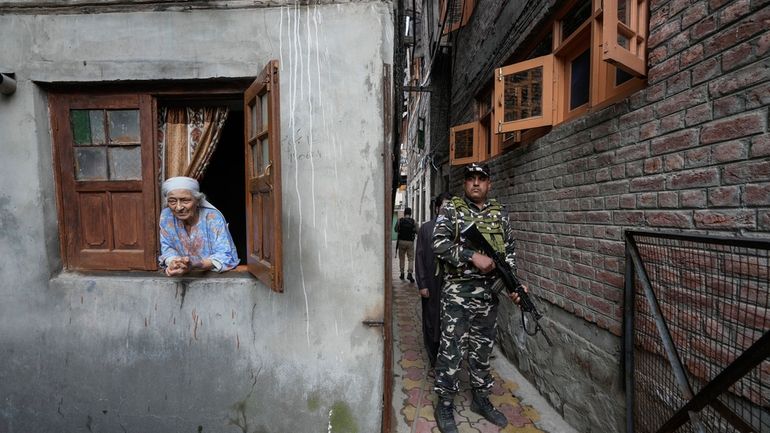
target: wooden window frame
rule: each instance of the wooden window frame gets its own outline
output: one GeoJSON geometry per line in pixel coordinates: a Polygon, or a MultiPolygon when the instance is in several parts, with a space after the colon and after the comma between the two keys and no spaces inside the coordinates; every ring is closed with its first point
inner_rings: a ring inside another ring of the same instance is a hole
{"type": "Polygon", "coordinates": [[[475,121],[471,122],[455,126],[450,128],[450,165],[462,165],[474,162],[480,162],[479,139],[479,122],[475,121]],[[458,132],[466,131],[470,129],[473,131],[473,150],[470,156],[462,158],[455,158],[455,139],[458,132]]]}
{"type": "Polygon", "coordinates": [[[553,124],[553,115],[554,69],[553,65],[554,55],[550,54],[499,68],[496,71],[495,88],[494,123],[497,129],[497,133],[511,132],[534,128],[553,124]],[[504,117],[504,77],[520,72],[537,68],[543,68],[541,100],[542,114],[539,116],[505,122],[504,117]]]}
{"type": "MultiPolygon", "coordinates": [[[[646,70],[646,44],[648,12],[648,0],[628,0],[630,27],[618,22],[617,9],[618,0],[591,0],[591,14],[566,39],[562,40],[562,20],[580,0],[573,0],[566,3],[553,18],[552,29],[552,54],[523,61],[499,68],[495,72],[495,121],[498,133],[522,131],[555,125],[588,113],[593,112],[620,101],[646,85],[644,77],[646,70]],[[550,81],[546,76],[548,67],[543,66],[543,117],[503,122],[504,110],[503,80],[505,76],[534,67],[534,62],[549,57],[553,57],[550,81]],[[571,62],[586,49],[590,50],[590,76],[587,103],[569,110],[571,62]],[[618,30],[628,37],[633,50],[626,50],[617,43],[618,30]],[[618,68],[632,74],[632,78],[618,85],[615,80],[618,68]],[[606,32],[608,26],[616,31],[606,32]]],[[[543,31],[540,37],[546,37],[548,32],[543,31]]],[[[518,140],[504,140],[504,144],[518,140]]],[[[526,132],[518,137],[523,140],[526,132]]],[[[538,46],[535,41],[531,46],[538,46]]]]}
{"type": "Polygon", "coordinates": [[[246,172],[247,251],[247,265],[250,272],[276,292],[283,292],[282,245],[282,216],[280,127],[279,66],[277,60],[271,60],[244,94],[244,149],[246,172]],[[261,130],[253,131],[251,102],[258,111],[255,118],[262,119],[260,98],[267,97],[267,125],[263,125],[261,130]],[[261,145],[266,138],[268,145],[268,162],[262,161],[263,152],[258,152],[257,159],[260,167],[264,165],[264,171],[259,171],[254,165],[254,155],[252,155],[252,145],[261,145]],[[255,209],[259,214],[260,218],[255,218],[255,209]],[[266,252],[264,248],[273,248],[266,252]]]}
{"type": "Polygon", "coordinates": [[[439,7],[440,15],[440,23],[444,23],[442,35],[446,35],[455,31],[466,25],[475,8],[476,0],[440,0],[439,7]],[[448,4],[455,1],[463,2],[463,9],[462,18],[460,21],[452,23],[444,20],[448,20],[447,13],[448,4]]]}
{"type": "MultiPolygon", "coordinates": [[[[158,270],[158,221],[161,207],[160,198],[158,146],[156,133],[158,105],[163,100],[193,100],[224,97],[245,100],[246,83],[240,80],[206,83],[179,82],[175,83],[157,82],[108,85],[93,83],[82,85],[62,85],[49,89],[49,110],[51,114],[53,149],[53,159],[61,253],[64,269],[86,271],[158,270]],[[142,180],[118,181],[76,181],[74,171],[74,145],[70,123],[70,109],[115,109],[140,108],[140,135],[142,166],[142,180]],[[121,192],[141,190],[142,213],[136,218],[142,225],[144,248],[139,259],[135,257],[127,260],[107,251],[80,253],[77,249],[80,235],[75,224],[79,217],[79,209],[71,204],[77,203],[77,192],[104,192],[105,185],[121,192]]],[[[269,140],[272,154],[271,181],[277,197],[273,210],[275,250],[274,271],[269,286],[276,291],[282,291],[282,246],[280,179],[280,111],[277,61],[272,60],[256,81],[265,81],[266,70],[275,71],[268,79],[270,86],[269,140]]],[[[252,234],[247,227],[247,235],[251,239],[252,234]]],[[[251,159],[245,161],[248,170],[251,159]]],[[[244,136],[248,133],[244,123],[244,136]]]]}
{"type": "Polygon", "coordinates": [[[605,10],[611,13],[604,13],[602,22],[603,30],[602,59],[616,66],[637,77],[645,77],[647,72],[646,51],[647,45],[648,11],[647,0],[603,0],[605,10]],[[626,24],[619,20],[617,12],[619,1],[627,1],[630,23],[626,24]],[[629,40],[629,49],[625,48],[617,42],[620,34],[629,40]]]}
{"type": "Polygon", "coordinates": [[[52,118],[54,169],[57,193],[57,206],[62,259],[65,269],[76,270],[157,270],[157,215],[159,211],[157,197],[156,174],[158,169],[156,136],[153,129],[156,110],[155,100],[149,95],[138,93],[107,93],[99,94],[60,92],[52,92],[49,96],[49,107],[52,118]],[[76,180],[74,172],[75,162],[74,141],[70,119],[70,110],[82,110],[139,109],[140,152],[142,178],[138,180],[76,180]],[[128,219],[136,224],[136,245],[141,248],[123,249],[116,247],[116,218],[124,217],[126,213],[115,209],[113,198],[115,194],[139,195],[138,208],[124,209],[130,215],[128,219]],[[88,248],[84,226],[97,227],[97,221],[83,221],[89,216],[80,197],[104,193],[104,213],[99,215],[91,209],[90,218],[101,218],[101,226],[110,228],[104,231],[106,248],[88,248]]]}

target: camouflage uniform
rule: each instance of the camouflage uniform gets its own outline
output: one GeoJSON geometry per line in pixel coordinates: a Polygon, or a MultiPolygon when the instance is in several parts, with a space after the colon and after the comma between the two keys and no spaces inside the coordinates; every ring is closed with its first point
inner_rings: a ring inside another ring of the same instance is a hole
{"type": "Polygon", "coordinates": [[[460,232],[467,225],[473,222],[496,250],[505,254],[507,263],[515,270],[515,243],[510,225],[501,205],[494,199],[487,201],[480,209],[467,198],[453,197],[452,201],[446,204],[437,218],[433,236],[433,248],[436,255],[445,264],[445,281],[442,289],[441,308],[441,324],[442,330],[439,353],[436,364],[435,392],[442,398],[450,397],[459,391],[457,372],[467,351],[471,385],[476,392],[486,396],[493,384],[493,379],[489,372],[490,368],[489,358],[496,333],[496,323],[498,300],[491,287],[495,280],[492,274],[483,274],[470,262],[475,250],[465,245],[460,232]]]}

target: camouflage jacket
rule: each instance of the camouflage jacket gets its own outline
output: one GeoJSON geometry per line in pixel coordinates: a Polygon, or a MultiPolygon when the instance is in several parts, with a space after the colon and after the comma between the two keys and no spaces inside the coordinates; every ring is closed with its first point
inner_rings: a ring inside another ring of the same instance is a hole
{"type": "Polygon", "coordinates": [[[462,199],[467,206],[463,206],[464,209],[457,209],[456,203],[458,199],[454,198],[442,208],[437,218],[433,234],[433,248],[435,255],[445,264],[445,277],[449,282],[460,283],[464,281],[483,280],[491,279],[494,274],[482,274],[471,262],[471,257],[476,250],[466,245],[465,241],[460,232],[470,222],[487,221],[499,226],[503,238],[506,261],[516,273],[515,244],[512,228],[502,206],[494,199],[487,201],[481,209],[465,197],[462,199]]]}

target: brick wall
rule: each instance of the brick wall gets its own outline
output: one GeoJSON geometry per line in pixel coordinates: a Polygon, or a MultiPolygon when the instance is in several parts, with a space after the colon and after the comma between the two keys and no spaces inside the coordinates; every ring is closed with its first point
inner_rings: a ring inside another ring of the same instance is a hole
{"type": "MultiPolygon", "coordinates": [[[[648,86],[620,103],[554,127],[548,135],[489,161],[493,174],[493,195],[504,203],[517,230],[520,274],[539,296],[547,301],[555,332],[573,332],[580,323],[621,336],[624,257],[623,230],[637,228],[766,237],[770,231],[770,135],[768,131],[768,108],[770,93],[770,0],[651,0],[648,86]]],[[[572,423],[585,431],[614,431],[622,426],[622,394],[616,378],[604,380],[598,387],[591,371],[575,361],[582,356],[571,348],[563,349],[571,354],[562,363],[573,368],[573,382],[583,381],[583,389],[609,397],[609,417],[621,418],[605,426],[601,420],[584,420],[582,414],[596,413],[600,419],[602,410],[585,401],[570,409],[564,399],[571,382],[547,370],[555,368],[556,360],[536,354],[544,349],[531,340],[520,341],[514,325],[503,324],[502,347],[572,423]]],[[[458,51],[454,65],[451,119],[472,119],[472,93],[483,86],[469,82],[469,76],[485,80],[486,72],[509,56],[520,43],[503,34],[504,24],[498,19],[495,32],[481,26],[477,27],[475,15],[457,43],[458,51]]],[[[476,14],[511,15],[510,28],[532,29],[538,14],[509,13],[497,6],[503,2],[480,0],[476,14]]],[[[593,331],[578,343],[590,348],[604,337],[593,331]]],[[[454,191],[461,190],[461,172],[454,168],[451,181],[454,191]]],[[[611,357],[618,357],[618,338],[604,350],[611,357]]],[[[614,375],[620,375],[618,358],[614,375]]]]}
{"type": "Polygon", "coordinates": [[[770,2],[753,0],[651,1],[648,86],[625,101],[595,113],[558,126],[541,139],[489,162],[493,166],[495,195],[507,205],[517,229],[523,275],[548,301],[619,336],[621,331],[623,275],[623,229],[631,228],[677,229],[700,232],[727,231],[749,235],[766,235],[770,228],[770,137],[768,133],[768,104],[770,100],[770,2]]]}

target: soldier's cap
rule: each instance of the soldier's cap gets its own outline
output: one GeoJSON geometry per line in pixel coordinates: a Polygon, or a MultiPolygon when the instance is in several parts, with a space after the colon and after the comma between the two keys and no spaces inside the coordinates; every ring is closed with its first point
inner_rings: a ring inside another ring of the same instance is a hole
{"type": "Polygon", "coordinates": [[[482,175],[490,178],[490,171],[487,164],[469,163],[464,168],[464,177],[467,178],[472,177],[476,175],[482,175]]]}

